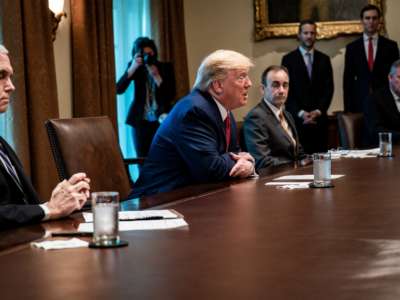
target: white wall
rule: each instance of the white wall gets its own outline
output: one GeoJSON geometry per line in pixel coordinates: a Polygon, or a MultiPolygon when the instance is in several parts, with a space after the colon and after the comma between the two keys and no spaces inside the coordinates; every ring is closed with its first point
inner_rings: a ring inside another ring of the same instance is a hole
{"type": "MultiPolygon", "coordinates": [[[[250,75],[253,82],[253,88],[250,93],[249,104],[235,112],[237,119],[241,119],[247,112],[252,107],[260,100],[259,85],[259,76],[268,65],[275,64],[280,64],[282,56],[296,47],[298,42],[293,38],[289,39],[270,39],[258,42],[254,42],[253,0],[184,0],[185,14],[185,24],[190,80],[193,84],[197,68],[203,58],[212,51],[220,48],[236,50],[252,58],[255,65],[250,75]]],[[[334,72],[335,90],[333,100],[329,111],[341,110],[343,106],[342,101],[342,81],[345,45],[355,39],[355,35],[350,37],[341,37],[330,40],[318,41],[316,47],[331,57],[334,72]]],[[[390,38],[400,42],[400,28],[396,24],[396,14],[400,9],[400,0],[387,0],[384,9],[387,31],[390,38]]]]}
{"type": "MultiPolygon", "coordinates": [[[[196,71],[202,59],[211,52],[217,49],[230,49],[238,51],[252,58],[255,64],[250,74],[253,82],[253,87],[250,93],[249,104],[245,107],[235,111],[237,119],[241,119],[251,107],[259,101],[260,96],[258,87],[260,81],[259,76],[266,66],[273,64],[279,64],[283,55],[296,47],[297,43],[295,39],[270,39],[255,43],[253,36],[254,27],[253,14],[253,0],[184,0],[185,25],[190,81],[193,85],[196,71]]],[[[63,19],[58,30],[54,48],[56,66],[60,117],[70,117],[72,113],[71,51],[70,34],[70,0],[65,0],[65,7],[68,17],[63,19]]],[[[335,89],[334,98],[331,105],[330,112],[343,109],[342,100],[342,80],[345,45],[356,37],[352,36],[317,42],[317,48],[330,56],[334,71],[335,89]]],[[[397,19],[400,8],[400,0],[385,0],[384,5],[384,11],[387,33],[390,38],[400,42],[400,28],[397,24],[397,19]]]]}

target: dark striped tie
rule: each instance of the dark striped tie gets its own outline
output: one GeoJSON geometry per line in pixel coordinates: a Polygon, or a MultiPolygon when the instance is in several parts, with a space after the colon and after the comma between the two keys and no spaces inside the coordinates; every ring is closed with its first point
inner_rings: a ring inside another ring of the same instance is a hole
{"type": "Polygon", "coordinates": [[[7,154],[5,153],[3,145],[0,142],[0,160],[4,166],[6,170],[13,178],[20,186],[21,184],[18,175],[16,171],[7,154]]]}

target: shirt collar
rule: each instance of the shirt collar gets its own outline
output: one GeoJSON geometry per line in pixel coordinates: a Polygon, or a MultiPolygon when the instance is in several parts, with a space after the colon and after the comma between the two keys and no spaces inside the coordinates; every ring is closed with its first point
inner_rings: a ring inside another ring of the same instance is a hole
{"type": "Polygon", "coordinates": [[[224,121],[226,118],[228,114],[228,110],[216,99],[213,97],[212,97],[215,102],[216,103],[222,119],[224,121]]]}
{"type": "Polygon", "coordinates": [[[267,99],[263,98],[264,101],[272,111],[278,120],[280,121],[280,114],[281,114],[283,110],[283,106],[280,108],[278,108],[268,101],[267,99]]]}
{"type": "Polygon", "coordinates": [[[391,92],[393,97],[394,97],[394,99],[396,102],[400,101],[400,96],[398,96],[389,86],[390,92],[391,92]]]}
{"type": "MultiPolygon", "coordinates": [[[[367,34],[363,33],[363,38],[364,42],[368,42],[369,38],[370,38],[367,34]]],[[[372,40],[375,41],[378,39],[378,33],[377,33],[372,36],[372,40]]]]}
{"type": "Polygon", "coordinates": [[[311,53],[312,57],[314,54],[314,48],[313,48],[310,50],[308,50],[304,48],[301,46],[299,46],[299,50],[301,53],[303,57],[304,55],[305,57],[306,53],[311,53]]]}

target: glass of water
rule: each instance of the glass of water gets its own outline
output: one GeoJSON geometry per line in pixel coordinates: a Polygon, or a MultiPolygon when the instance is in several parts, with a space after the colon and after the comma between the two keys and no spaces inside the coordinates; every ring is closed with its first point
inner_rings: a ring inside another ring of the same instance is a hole
{"type": "Polygon", "coordinates": [[[119,204],[119,193],[111,191],[112,192],[93,192],[91,195],[92,199],[93,225],[93,238],[92,245],[100,247],[105,247],[118,245],[120,240],[119,237],[118,218],[119,204]]]}
{"type": "Polygon", "coordinates": [[[379,150],[380,148],[379,155],[381,157],[392,157],[392,136],[391,132],[380,132],[379,135],[379,150]]]}
{"type": "Polygon", "coordinates": [[[313,169],[314,181],[313,179],[312,187],[320,188],[327,187],[332,187],[331,178],[331,155],[328,151],[328,153],[314,153],[313,156],[313,169]]]}

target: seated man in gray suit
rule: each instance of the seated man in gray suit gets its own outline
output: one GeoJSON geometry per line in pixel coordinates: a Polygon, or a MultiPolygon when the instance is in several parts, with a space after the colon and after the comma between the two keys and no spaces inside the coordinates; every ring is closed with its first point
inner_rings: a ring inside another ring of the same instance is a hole
{"type": "Polygon", "coordinates": [[[269,66],[262,74],[261,78],[263,99],[249,112],[244,121],[244,137],[248,152],[255,158],[257,170],[270,166],[274,166],[291,163],[306,158],[299,142],[298,136],[293,118],[290,113],[285,110],[284,106],[287,99],[289,88],[289,79],[288,70],[283,66],[269,66]]]}

